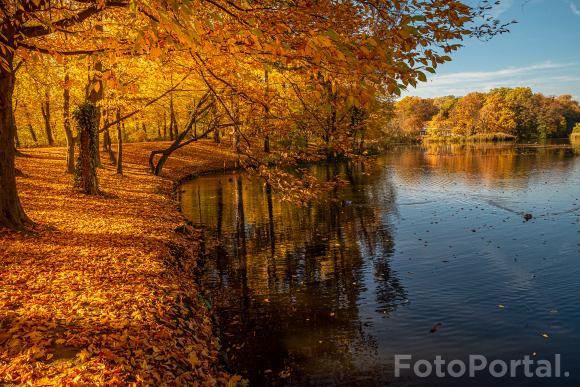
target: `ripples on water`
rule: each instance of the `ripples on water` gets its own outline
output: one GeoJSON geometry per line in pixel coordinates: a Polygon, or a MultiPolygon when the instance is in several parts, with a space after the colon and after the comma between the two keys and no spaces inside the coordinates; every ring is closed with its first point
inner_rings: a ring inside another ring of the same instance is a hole
{"type": "MultiPolygon", "coordinates": [[[[580,386],[580,229],[580,161],[572,149],[501,146],[397,147],[378,160],[377,166],[369,171],[358,165],[316,166],[314,171],[321,177],[342,174],[351,183],[340,191],[340,201],[335,204],[315,204],[300,208],[283,202],[260,181],[235,173],[199,178],[182,186],[181,204],[186,217],[207,229],[208,248],[203,283],[209,289],[222,334],[222,342],[230,366],[256,385],[383,385],[390,382],[402,386],[422,384],[418,378],[393,379],[394,354],[412,354],[414,359],[432,359],[439,354],[448,359],[466,359],[469,354],[485,354],[488,358],[521,359],[526,353],[549,359],[556,353],[562,354],[563,368],[573,375],[565,380],[552,380],[553,385],[580,386]],[[443,325],[436,333],[429,333],[432,326],[440,321],[443,325]],[[532,213],[533,219],[525,223],[522,215],[532,213]]],[[[548,381],[507,379],[493,381],[480,379],[456,381],[456,385],[548,385],[548,381]]],[[[428,380],[425,385],[451,385],[451,380],[428,380]]]]}

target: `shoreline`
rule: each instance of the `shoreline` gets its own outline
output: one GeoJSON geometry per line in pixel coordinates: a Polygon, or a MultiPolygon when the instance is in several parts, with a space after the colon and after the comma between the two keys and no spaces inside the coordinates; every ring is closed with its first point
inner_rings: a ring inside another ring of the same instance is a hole
{"type": "Polygon", "coordinates": [[[211,155],[220,152],[227,162],[235,157],[228,146],[203,141],[175,154],[159,178],[147,172],[148,149],[163,147],[165,143],[125,144],[123,177],[116,175],[113,166],[106,165],[98,171],[103,197],[88,197],[72,190],[72,176],[64,173],[66,148],[35,148],[22,150],[28,157],[17,157],[17,167],[24,172],[24,177],[18,178],[18,187],[25,210],[36,224],[32,232],[22,233],[0,230],[1,289],[0,294],[0,380],[5,383],[89,384],[102,383],[226,384],[237,377],[227,373],[219,359],[219,343],[197,277],[200,242],[200,231],[187,226],[187,221],[179,210],[173,193],[180,182],[188,176],[219,172],[224,169],[211,155]]]}

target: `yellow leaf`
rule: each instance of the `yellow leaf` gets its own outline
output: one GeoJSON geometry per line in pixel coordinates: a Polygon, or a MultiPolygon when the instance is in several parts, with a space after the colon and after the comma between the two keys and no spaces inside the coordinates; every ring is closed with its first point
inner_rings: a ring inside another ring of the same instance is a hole
{"type": "Polygon", "coordinates": [[[160,48],[155,46],[156,47],[152,47],[150,51],[150,56],[152,59],[156,59],[160,57],[162,53],[160,48]]]}
{"type": "Polygon", "coordinates": [[[83,362],[91,356],[90,352],[85,349],[82,350],[75,356],[79,358],[79,360],[83,362]]]}
{"type": "Polygon", "coordinates": [[[198,358],[196,353],[195,352],[191,352],[189,355],[188,359],[190,363],[194,368],[198,366],[200,362],[198,358]]]}
{"type": "Polygon", "coordinates": [[[242,379],[243,378],[239,375],[234,375],[229,379],[228,383],[228,387],[236,387],[238,384],[242,379]]]}

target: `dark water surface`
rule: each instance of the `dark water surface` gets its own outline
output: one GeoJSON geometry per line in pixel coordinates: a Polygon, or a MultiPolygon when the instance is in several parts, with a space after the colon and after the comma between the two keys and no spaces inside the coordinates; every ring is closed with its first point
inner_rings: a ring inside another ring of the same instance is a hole
{"type": "Polygon", "coordinates": [[[340,201],[335,204],[315,204],[300,208],[284,202],[260,181],[238,173],[198,178],[182,186],[181,202],[184,213],[192,222],[204,225],[208,240],[205,285],[210,291],[212,305],[219,320],[223,345],[231,367],[256,385],[423,385],[580,386],[580,157],[572,149],[504,146],[445,146],[399,147],[380,158],[374,169],[351,165],[313,167],[320,177],[331,177],[340,172],[350,183],[339,192],[340,201]],[[562,356],[562,371],[570,371],[570,377],[557,380],[515,378],[489,379],[485,373],[474,379],[423,379],[405,374],[403,378],[393,378],[394,354],[411,354],[415,360],[441,355],[445,360],[466,359],[471,354],[482,354],[490,359],[553,359],[554,353],[562,356]],[[534,217],[526,222],[522,215],[531,213],[534,217]],[[429,332],[436,323],[442,324],[434,333],[429,332]]]}

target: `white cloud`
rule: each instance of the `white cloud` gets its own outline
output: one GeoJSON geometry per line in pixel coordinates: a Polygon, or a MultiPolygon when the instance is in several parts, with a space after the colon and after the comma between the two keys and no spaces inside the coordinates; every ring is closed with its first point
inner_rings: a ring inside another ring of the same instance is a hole
{"type": "Polygon", "coordinates": [[[508,77],[512,77],[536,71],[555,69],[559,69],[564,67],[571,66],[568,64],[556,64],[549,62],[538,64],[522,67],[511,67],[489,72],[462,72],[445,75],[435,76],[429,84],[435,86],[454,85],[469,82],[478,82],[491,81],[508,77]]]}
{"type": "Polygon", "coordinates": [[[577,8],[576,4],[572,1],[570,2],[570,6],[572,13],[573,13],[578,16],[580,16],[580,9],[577,8]]]}
{"type": "Polygon", "coordinates": [[[572,94],[577,95],[580,88],[580,77],[576,75],[580,72],[580,63],[561,63],[545,62],[521,67],[510,67],[492,71],[470,72],[460,72],[442,75],[435,75],[429,82],[420,84],[416,89],[409,89],[404,95],[415,95],[427,98],[446,95],[452,95],[461,96],[473,91],[487,91],[500,87],[532,87],[535,91],[539,91],[550,95],[555,94],[572,94]]]}

